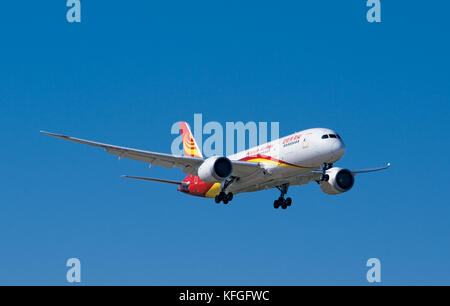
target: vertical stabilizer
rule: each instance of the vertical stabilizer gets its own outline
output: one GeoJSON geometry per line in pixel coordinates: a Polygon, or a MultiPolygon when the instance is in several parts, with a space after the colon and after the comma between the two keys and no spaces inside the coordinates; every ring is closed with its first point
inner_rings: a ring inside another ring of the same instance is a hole
{"type": "Polygon", "coordinates": [[[186,156],[197,157],[203,157],[201,152],[192,134],[188,124],[186,123],[188,122],[180,122],[180,128],[182,136],[183,146],[184,155],[186,156]]]}

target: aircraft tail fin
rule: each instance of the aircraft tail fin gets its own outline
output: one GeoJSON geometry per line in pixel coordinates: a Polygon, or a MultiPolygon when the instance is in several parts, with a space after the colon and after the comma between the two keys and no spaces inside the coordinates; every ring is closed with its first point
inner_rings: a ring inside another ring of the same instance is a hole
{"type": "Polygon", "coordinates": [[[187,123],[188,122],[180,122],[180,128],[182,136],[183,146],[184,155],[187,156],[194,157],[198,157],[202,158],[203,157],[201,151],[196,142],[187,123]]]}

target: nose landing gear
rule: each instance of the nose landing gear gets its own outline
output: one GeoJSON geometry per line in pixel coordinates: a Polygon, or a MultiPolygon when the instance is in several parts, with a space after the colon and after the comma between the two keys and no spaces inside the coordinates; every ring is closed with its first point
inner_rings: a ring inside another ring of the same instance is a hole
{"type": "Polygon", "coordinates": [[[320,184],[320,182],[325,182],[329,180],[329,175],[325,172],[333,167],[333,164],[328,163],[324,163],[321,170],[322,170],[322,173],[319,180],[315,182],[318,182],[316,183],[320,184]]]}
{"type": "Polygon", "coordinates": [[[284,197],[286,194],[288,190],[289,185],[288,184],[284,184],[280,186],[277,186],[277,189],[279,189],[281,193],[281,194],[279,198],[275,200],[273,205],[275,209],[278,209],[280,207],[283,209],[287,209],[287,207],[291,206],[292,202],[292,199],[289,197],[285,199],[284,197]]]}

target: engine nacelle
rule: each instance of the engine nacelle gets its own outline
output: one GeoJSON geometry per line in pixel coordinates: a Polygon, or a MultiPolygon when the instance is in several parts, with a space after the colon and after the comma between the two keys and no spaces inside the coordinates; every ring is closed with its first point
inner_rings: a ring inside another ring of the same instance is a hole
{"type": "Polygon", "coordinates": [[[327,194],[334,195],[346,192],[350,190],[353,186],[354,182],[354,176],[350,170],[341,168],[336,168],[334,167],[326,171],[326,173],[329,177],[328,181],[324,181],[320,182],[320,189],[327,194]]]}
{"type": "Polygon", "coordinates": [[[207,159],[202,163],[198,169],[198,175],[201,180],[207,183],[212,183],[221,182],[225,180],[230,177],[233,171],[233,167],[231,161],[226,157],[213,156],[207,159]]]}

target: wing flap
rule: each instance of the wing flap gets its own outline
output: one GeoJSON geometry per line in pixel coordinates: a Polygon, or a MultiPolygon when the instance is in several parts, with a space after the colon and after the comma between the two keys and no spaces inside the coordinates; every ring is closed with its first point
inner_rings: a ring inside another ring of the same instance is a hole
{"type": "Polygon", "coordinates": [[[261,169],[261,166],[259,162],[255,162],[237,161],[231,160],[231,161],[233,165],[233,171],[232,175],[236,177],[245,177],[250,175],[261,169]]]}

